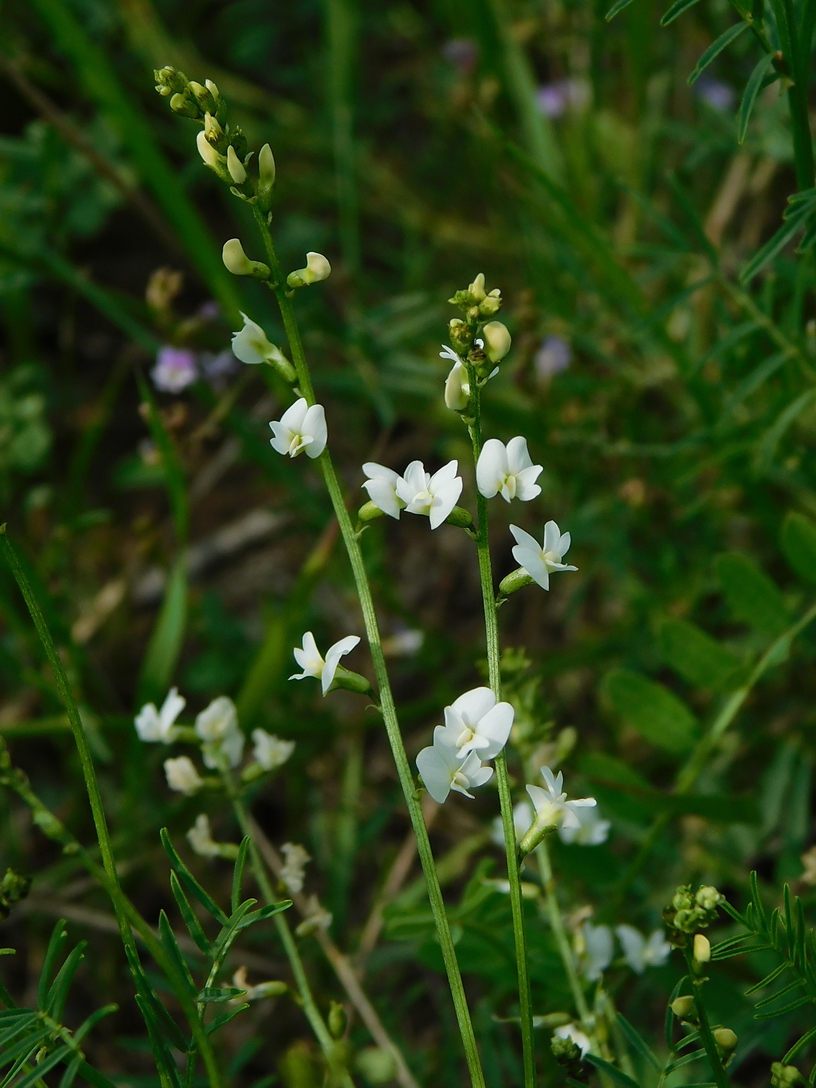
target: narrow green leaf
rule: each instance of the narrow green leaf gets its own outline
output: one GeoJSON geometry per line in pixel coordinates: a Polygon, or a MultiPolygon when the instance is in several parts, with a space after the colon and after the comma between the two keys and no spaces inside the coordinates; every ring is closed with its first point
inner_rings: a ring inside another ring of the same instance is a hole
{"type": "Polygon", "coordinates": [[[153,702],[159,703],[169,688],[182,650],[186,626],[188,586],[186,563],[184,556],[180,555],[177,559],[168,580],[163,601],[143,659],[138,682],[138,703],[153,702]]]}
{"type": "Polygon", "coordinates": [[[196,1000],[199,1003],[219,1003],[228,1001],[241,996],[246,992],[244,989],[232,987],[206,987],[199,991],[196,1000]]]}
{"type": "Polygon", "coordinates": [[[776,1018],[786,1014],[809,1003],[811,999],[807,994],[779,1008],[766,1012],[754,1014],[754,1019],[760,1020],[776,1018]]]}
{"type": "Polygon", "coordinates": [[[622,1014],[618,1013],[617,1019],[622,1032],[634,1050],[639,1054],[659,1073],[661,1072],[661,1064],[653,1052],[634,1027],[622,1014]]]}
{"type": "Polygon", "coordinates": [[[740,665],[739,659],[728,649],[694,624],[681,619],[668,619],[661,624],[659,631],[660,648],[663,658],[677,673],[694,686],[717,692],[732,690],[737,685],[732,682],[740,665]]]}
{"type": "Polygon", "coordinates": [[[739,276],[740,282],[744,284],[750,282],[767,264],[771,262],[784,247],[804,228],[807,215],[786,220],[777,231],[742,269],[739,276]]]}
{"type": "Polygon", "coordinates": [[[243,878],[250,842],[248,835],[242,840],[234,866],[231,893],[231,912],[234,913],[237,909],[241,901],[241,889],[243,878]]]}
{"type": "Polygon", "coordinates": [[[7,1047],[0,1054],[0,1064],[10,1064],[23,1056],[24,1062],[28,1055],[33,1055],[42,1043],[50,1034],[50,1028],[42,1027],[15,1044],[7,1047]]]}
{"type": "Polygon", "coordinates": [[[292,906],[292,900],[285,900],[278,903],[265,906],[256,911],[254,911],[242,918],[237,924],[236,929],[242,930],[259,922],[264,921],[288,909],[292,906]]]}
{"type": "Polygon", "coordinates": [[[614,708],[626,722],[652,744],[673,753],[683,753],[692,747],[699,734],[699,722],[686,705],[664,686],[628,670],[619,669],[608,673],[602,689],[614,708]]]}
{"type": "Polygon", "coordinates": [[[616,16],[633,2],[633,0],[617,0],[605,15],[605,20],[608,22],[615,18],[616,16]]]}
{"type": "Polygon", "coordinates": [[[84,1060],[80,1065],[79,1072],[84,1080],[94,1088],[118,1088],[115,1084],[101,1073],[90,1066],[84,1060]]]}
{"type": "Polygon", "coordinates": [[[791,356],[789,352],[778,352],[763,360],[737,387],[724,406],[723,414],[719,422],[720,426],[725,423],[739,405],[767,381],[791,356]]]}
{"type": "Polygon", "coordinates": [[[85,1037],[93,1028],[100,1021],[118,1010],[117,1004],[108,1004],[89,1015],[86,1019],[73,1034],[73,1039],[76,1044],[80,1044],[85,1037]]]}
{"type": "Polygon", "coordinates": [[[705,70],[727,46],[737,38],[747,27],[746,23],[740,22],[727,30],[722,34],[704,51],[687,80],[689,85],[693,85],[705,70]]]}
{"type": "Polygon", "coordinates": [[[816,398],[816,389],[812,388],[807,390],[794,400],[778,417],[772,426],[765,432],[757,446],[756,457],[756,463],[757,471],[761,473],[769,471],[779,444],[787,431],[803,411],[811,406],[816,398]]]}
{"type": "Polygon", "coordinates": [[[67,1044],[54,1050],[36,1064],[34,1068],[20,1080],[15,1082],[15,1088],[29,1088],[44,1077],[45,1073],[59,1064],[74,1053],[67,1044]]]}
{"type": "Polygon", "coordinates": [[[748,557],[740,553],[727,553],[718,557],[716,565],[725,598],[736,617],[763,633],[776,637],[782,634],[789,626],[789,615],[783,596],[774,582],[748,557]]]}
{"type": "MultiPolygon", "coordinates": [[[[163,1008],[158,1001],[153,1001],[143,994],[136,994],[135,999],[143,1017],[149,1036],[154,1059],[160,1076],[164,1075],[175,1088],[183,1088],[179,1070],[172,1054],[167,1044],[167,1036],[160,1030],[157,1018],[157,1008],[163,1008]]],[[[182,1054],[187,1052],[186,1042],[181,1037],[181,1047],[176,1047],[182,1054]]],[[[176,1026],[176,1035],[180,1034],[176,1026]]]]}
{"type": "Polygon", "coordinates": [[[208,1035],[212,1034],[231,1020],[236,1016],[250,1007],[249,1003],[245,1003],[235,1007],[215,1018],[205,1026],[205,1030],[208,1035]]]}
{"type": "Polygon", "coordinates": [[[83,1062],[83,1057],[81,1053],[76,1053],[69,1064],[67,1065],[64,1073],[59,1083],[58,1088],[70,1088],[74,1081],[78,1073],[83,1062]]]}
{"type": "Polygon", "coordinates": [[[750,118],[759,92],[763,87],[766,76],[771,68],[774,59],[771,54],[765,53],[753,70],[746,85],[737,115],[737,138],[740,145],[744,143],[750,118]]]}
{"type": "Polygon", "coordinates": [[[191,936],[201,951],[209,958],[211,952],[210,943],[190,904],[185,895],[177,874],[171,870],[170,875],[171,889],[185,924],[191,936]]]}
{"type": "Polygon", "coordinates": [[[784,961],[760,981],[755,984],[745,991],[745,996],[750,996],[762,989],[770,985],[786,971],[789,965],[784,961]]]}
{"type": "Polygon", "coordinates": [[[37,994],[37,1006],[41,1009],[45,1009],[47,1002],[51,979],[57,959],[67,936],[65,920],[60,919],[56,924],[52,932],[43,962],[38,983],[37,994]]]}
{"type": "Polygon", "coordinates": [[[689,976],[683,976],[677,982],[669,998],[666,1009],[664,1020],[664,1038],[667,1051],[673,1051],[674,1024],[676,1019],[672,1011],[671,1006],[674,1000],[679,996],[689,976]]]}
{"type": "Polygon", "coordinates": [[[705,1056],[706,1053],[704,1048],[702,1048],[684,1055],[675,1061],[669,1063],[666,1068],[667,1073],[672,1072],[705,1056]]]}
{"type": "Polygon", "coordinates": [[[783,1064],[787,1064],[791,1063],[798,1053],[816,1037],[816,1026],[805,1033],[786,1053],[781,1060],[783,1064]]]}
{"type": "Polygon", "coordinates": [[[675,0],[661,18],[660,25],[664,27],[669,25],[687,10],[700,1],[698,0],[675,0]]]}
{"type": "Polygon", "coordinates": [[[170,860],[173,869],[177,874],[180,881],[189,893],[223,926],[228,925],[230,919],[208,894],[198,882],[189,870],[173,846],[166,828],[161,828],[160,837],[163,846],[170,860]]]}
{"type": "Polygon", "coordinates": [[[158,930],[161,942],[168,956],[173,962],[187,986],[191,997],[195,998],[197,991],[187,962],[179,947],[168,918],[164,910],[160,910],[158,930]]]}
{"type": "Polygon", "coordinates": [[[800,979],[796,979],[777,992],[757,1002],[755,1006],[756,1010],[764,1009],[797,990],[801,988],[805,983],[800,979]]]}
{"type": "Polygon", "coordinates": [[[637,1082],[630,1077],[615,1066],[601,1058],[588,1052],[583,1058],[602,1072],[607,1074],[611,1079],[627,1088],[640,1088],[637,1082]]]}
{"type": "Polygon", "coordinates": [[[806,582],[816,583],[816,525],[808,518],[796,512],[789,512],[784,520],[781,536],[782,550],[788,563],[794,572],[806,582]]]}
{"type": "Polygon", "coordinates": [[[56,1020],[61,1021],[68,997],[68,993],[74,977],[84,957],[84,952],[87,942],[82,942],[70,952],[55,978],[54,982],[49,990],[46,1009],[42,1010],[47,1012],[56,1020]]]}

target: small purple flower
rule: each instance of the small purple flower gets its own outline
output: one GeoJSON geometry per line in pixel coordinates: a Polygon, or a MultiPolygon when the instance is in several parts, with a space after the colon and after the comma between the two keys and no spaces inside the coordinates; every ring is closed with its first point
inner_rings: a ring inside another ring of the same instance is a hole
{"type": "Polygon", "coordinates": [[[216,390],[223,388],[225,383],[224,379],[238,370],[241,366],[230,348],[228,348],[218,353],[204,352],[200,353],[200,363],[203,374],[216,390]]]}
{"type": "Polygon", "coordinates": [[[539,86],[536,95],[536,102],[541,113],[545,116],[551,118],[557,118],[568,112],[579,112],[586,108],[589,103],[589,87],[585,81],[568,78],[539,86]]]}
{"type": "Polygon", "coordinates": [[[163,345],[158,352],[155,365],[151,372],[151,377],[154,385],[158,391],[177,394],[196,380],[198,373],[196,354],[189,349],[163,345]]]}
{"type": "Polygon", "coordinates": [[[213,321],[220,317],[222,313],[221,305],[215,300],[208,300],[201,305],[197,312],[199,317],[207,321],[213,321]]]}
{"type": "Polygon", "coordinates": [[[697,97],[714,110],[721,113],[728,112],[732,109],[735,101],[735,92],[729,85],[713,77],[704,75],[694,84],[694,91],[697,97]]]}
{"type": "Polygon", "coordinates": [[[534,359],[534,367],[536,376],[541,380],[545,380],[568,368],[571,360],[572,351],[569,343],[559,336],[549,335],[542,340],[534,359]]]}

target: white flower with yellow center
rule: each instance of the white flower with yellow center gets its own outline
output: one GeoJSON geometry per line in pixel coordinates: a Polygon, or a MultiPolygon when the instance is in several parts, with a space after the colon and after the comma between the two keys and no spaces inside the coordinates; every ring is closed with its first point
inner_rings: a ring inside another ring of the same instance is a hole
{"type": "Polygon", "coordinates": [[[434,729],[433,744],[423,749],[417,756],[416,764],[426,789],[433,799],[440,804],[444,802],[452,790],[458,792],[473,800],[473,796],[470,790],[486,783],[492,776],[493,768],[482,765],[479,755],[474,750],[463,758],[458,757],[456,745],[450,739],[445,727],[439,726],[434,729]]]}
{"type": "Polygon", "coordinates": [[[367,492],[371,501],[384,513],[389,516],[398,519],[406,504],[399,496],[397,492],[397,482],[401,479],[396,471],[374,462],[368,462],[362,466],[365,474],[368,478],[362,486],[367,492]]]}
{"type": "Polygon", "coordinates": [[[510,530],[517,543],[512,552],[514,558],[533,580],[543,588],[549,590],[549,574],[558,571],[577,571],[577,567],[562,563],[563,557],[569,549],[571,541],[570,533],[561,534],[557,524],[553,520],[546,522],[543,544],[539,545],[535,538],[517,526],[511,525],[510,530]]]}
{"type": "Polygon", "coordinates": [[[309,631],[304,634],[301,648],[295,648],[293,652],[296,661],[303,671],[298,674],[294,674],[288,678],[299,680],[309,677],[321,679],[322,692],[325,697],[333,682],[340,658],[353,650],[360,641],[360,636],[347,636],[332,645],[327,652],[324,660],[318,650],[313,634],[309,631]]]}
{"type": "Polygon", "coordinates": [[[487,498],[491,498],[499,494],[508,502],[517,497],[520,501],[530,501],[540,494],[541,488],[535,481],[544,468],[540,465],[534,465],[528,452],[527,441],[523,436],[516,436],[506,445],[497,439],[490,439],[485,442],[478,460],[476,470],[477,485],[481,494],[487,498]]]}
{"type": "Polygon", "coordinates": [[[305,451],[307,456],[313,459],[319,456],[325,449],[327,440],[327,430],[324,407],[319,404],[309,406],[305,398],[299,398],[283,415],[279,421],[273,421],[269,424],[274,436],[269,442],[277,452],[294,458],[305,451]]]}
{"type": "Polygon", "coordinates": [[[174,737],[173,726],[178,715],[186,704],[186,700],[178,694],[178,690],[174,687],[169,691],[159,711],[153,703],[143,706],[136,717],[134,723],[138,736],[142,741],[150,743],[157,742],[170,743],[174,737]]]}
{"type": "Polygon", "coordinates": [[[452,705],[445,708],[445,737],[454,746],[457,758],[462,759],[471,752],[476,752],[480,759],[493,759],[503,748],[507,742],[514,719],[514,710],[510,703],[497,701],[494,692],[488,687],[480,687],[467,692],[456,699],[452,705]]]}
{"type": "Polygon", "coordinates": [[[398,478],[395,482],[397,496],[404,502],[406,512],[429,516],[431,529],[435,529],[444,522],[450,514],[457,502],[463,487],[462,479],[457,476],[458,460],[453,460],[432,475],[426,472],[421,461],[416,460],[409,464],[403,476],[398,478]]]}

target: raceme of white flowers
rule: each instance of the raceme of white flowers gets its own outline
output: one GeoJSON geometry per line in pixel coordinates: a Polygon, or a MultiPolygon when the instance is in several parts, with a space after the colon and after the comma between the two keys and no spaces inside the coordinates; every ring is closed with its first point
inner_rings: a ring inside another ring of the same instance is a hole
{"type": "Polygon", "coordinates": [[[312,631],[304,633],[302,641],[302,648],[295,648],[293,652],[296,661],[303,671],[298,674],[293,674],[289,679],[301,680],[310,677],[321,679],[322,694],[326,695],[332,684],[336,673],[340,658],[353,650],[360,641],[360,636],[347,636],[332,645],[327,652],[325,659],[319,654],[312,631]]]}
{"type": "Polygon", "coordinates": [[[476,479],[479,492],[488,499],[500,494],[508,503],[516,497],[521,501],[529,501],[541,494],[541,487],[535,481],[543,470],[543,466],[533,464],[527,448],[527,439],[518,435],[506,445],[497,439],[488,439],[484,444],[476,466],[476,479]]]}
{"type": "Polygon", "coordinates": [[[530,577],[545,590],[549,589],[549,574],[558,571],[577,571],[577,567],[565,564],[561,561],[570,547],[571,539],[570,533],[561,534],[557,524],[553,520],[546,522],[543,544],[539,545],[535,538],[517,526],[511,525],[510,530],[517,543],[512,552],[514,558],[530,577]]]}
{"type": "Polygon", "coordinates": [[[363,464],[363,471],[369,479],[362,485],[367,491],[372,502],[385,514],[398,520],[402,511],[429,517],[431,529],[439,527],[452,512],[462,492],[463,480],[457,475],[458,461],[452,460],[432,475],[425,471],[423,462],[416,460],[408,464],[403,476],[384,466],[371,462],[363,464]]]}
{"type": "Polygon", "coordinates": [[[287,409],[279,421],[272,421],[269,425],[273,432],[273,437],[269,442],[277,452],[294,458],[304,451],[309,458],[315,459],[324,451],[327,441],[327,428],[324,408],[319,403],[309,406],[307,400],[302,397],[287,409]]]}
{"type": "Polygon", "coordinates": [[[173,738],[172,728],[179,714],[186,704],[186,700],[178,694],[177,688],[172,688],[166,697],[159,711],[153,703],[143,706],[136,717],[134,722],[137,733],[141,740],[148,743],[157,742],[170,743],[173,738]]]}
{"type": "Polygon", "coordinates": [[[492,759],[503,749],[509,737],[515,713],[511,704],[497,701],[494,693],[487,687],[472,689],[460,697],[450,706],[445,708],[445,725],[435,727],[432,745],[423,749],[417,756],[416,763],[424,784],[432,798],[442,804],[453,790],[473,799],[470,790],[486,783],[492,775],[493,769],[482,764],[482,759],[492,759]]]}
{"type": "MultiPolygon", "coordinates": [[[[205,767],[223,771],[237,767],[243,756],[245,738],[238,724],[236,708],[228,697],[222,696],[215,699],[196,716],[194,729],[185,728],[174,724],[186,701],[174,687],[168,694],[159,712],[153,703],[143,706],[133,721],[140,740],[150,743],[161,741],[166,744],[178,739],[199,744],[205,767]]],[[[279,768],[293,754],[294,742],[274,736],[261,729],[255,729],[251,735],[254,742],[253,761],[243,772],[248,780],[279,768]]],[[[165,773],[169,788],[186,795],[191,795],[217,780],[202,778],[192,760],[187,755],[164,760],[165,773]]]]}

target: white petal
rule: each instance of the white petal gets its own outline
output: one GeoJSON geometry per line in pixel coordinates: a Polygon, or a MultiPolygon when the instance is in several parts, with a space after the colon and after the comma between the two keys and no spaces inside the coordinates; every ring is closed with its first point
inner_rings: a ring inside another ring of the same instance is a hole
{"type": "Polygon", "coordinates": [[[510,531],[518,545],[535,553],[542,550],[537,540],[527,532],[515,525],[509,525],[510,531]]]}
{"type": "Polygon", "coordinates": [[[377,480],[382,479],[388,482],[390,485],[395,486],[398,478],[397,472],[385,466],[372,462],[368,462],[363,464],[362,468],[365,475],[371,480],[377,480]]]}
{"type": "Polygon", "coordinates": [[[174,687],[169,692],[165,699],[159,712],[163,731],[166,734],[175,721],[179,714],[186,704],[186,700],[182,697],[178,695],[178,689],[174,687]]]}
{"type": "Polygon", "coordinates": [[[425,490],[427,486],[427,473],[426,475],[422,461],[415,460],[408,465],[403,476],[398,478],[396,482],[397,494],[406,504],[410,504],[418,493],[425,490]]]}
{"type": "Polygon", "coordinates": [[[327,652],[321,678],[323,695],[327,693],[333,681],[340,658],[353,650],[360,641],[359,636],[347,636],[331,646],[327,652]]]}
{"type": "Polygon", "coordinates": [[[537,478],[543,470],[542,466],[535,465],[525,468],[516,473],[517,487],[516,497],[521,501],[529,501],[537,497],[541,492],[541,486],[536,483],[537,478]]]}
{"type": "Polygon", "coordinates": [[[514,710],[511,704],[504,702],[500,702],[481,719],[479,731],[489,742],[487,750],[480,752],[482,759],[493,759],[503,749],[507,742],[512,728],[514,717],[514,710]]]}
{"type": "Polygon", "coordinates": [[[273,432],[273,438],[269,440],[273,448],[282,455],[288,455],[292,432],[282,421],[272,421],[269,425],[273,432]]]}
{"type": "Polygon", "coordinates": [[[462,478],[456,477],[453,481],[444,483],[442,487],[435,491],[431,505],[430,515],[430,525],[433,530],[441,525],[453,510],[462,491],[463,483],[462,478]]]}
{"type": "Polygon", "coordinates": [[[392,478],[381,476],[374,476],[362,485],[367,492],[371,501],[388,516],[398,519],[404,506],[397,494],[396,482],[399,478],[396,473],[386,469],[391,474],[392,478]]]}
{"type": "Polygon", "coordinates": [[[508,471],[513,474],[517,474],[523,470],[534,466],[529,454],[526,437],[518,436],[510,440],[506,448],[506,454],[508,471]]]}
{"type": "Polygon", "coordinates": [[[307,457],[314,459],[324,451],[327,441],[327,428],[324,407],[318,403],[309,407],[305,415],[303,426],[303,433],[310,436],[313,440],[306,448],[307,457]]]}
{"type": "Polygon", "coordinates": [[[160,716],[154,704],[147,704],[141,708],[135,719],[134,723],[139,739],[148,743],[156,742],[162,739],[162,728],[160,716]]]}
{"type": "Polygon", "coordinates": [[[622,947],[626,961],[633,971],[639,974],[643,972],[645,967],[644,956],[645,939],[638,930],[630,925],[623,924],[616,927],[616,931],[622,947]]]}
{"type": "Polygon", "coordinates": [[[461,720],[466,721],[472,726],[476,725],[488,712],[496,706],[496,697],[494,693],[489,687],[483,686],[471,690],[458,697],[449,708],[454,711],[461,720]]]}
{"type": "Polygon", "coordinates": [[[280,420],[281,424],[293,432],[298,433],[304,433],[304,423],[309,408],[308,403],[305,398],[301,397],[290,406],[284,413],[280,420]]]}
{"type": "Polygon", "coordinates": [[[443,803],[450,793],[452,776],[450,768],[445,763],[438,747],[434,746],[429,746],[420,751],[416,759],[416,764],[426,789],[433,799],[438,803],[443,803]]]}
{"type": "Polygon", "coordinates": [[[517,546],[512,549],[512,554],[517,563],[545,590],[549,590],[549,575],[547,567],[539,551],[537,555],[525,547],[517,546]]]}
{"type": "Polygon", "coordinates": [[[435,491],[455,480],[458,469],[458,462],[455,458],[438,470],[430,479],[428,486],[430,491],[435,491]]]}
{"type": "Polygon", "coordinates": [[[477,486],[481,494],[488,499],[496,495],[505,477],[508,473],[508,464],[507,451],[503,443],[496,439],[488,439],[484,444],[477,462],[476,471],[477,486]]]}
{"type": "Polygon", "coordinates": [[[551,520],[546,523],[544,531],[544,539],[542,549],[545,552],[555,552],[560,555],[558,548],[561,539],[561,535],[557,525],[554,521],[551,520]]]}
{"type": "Polygon", "coordinates": [[[569,549],[571,544],[571,534],[568,532],[561,535],[558,547],[558,553],[563,557],[569,549]]]}

